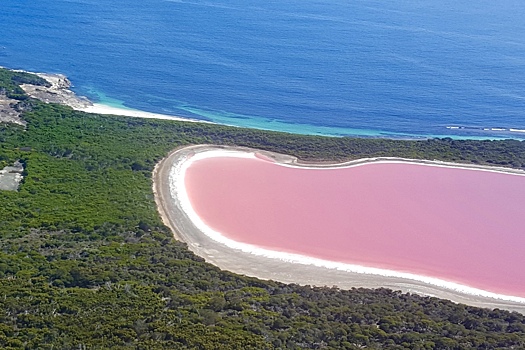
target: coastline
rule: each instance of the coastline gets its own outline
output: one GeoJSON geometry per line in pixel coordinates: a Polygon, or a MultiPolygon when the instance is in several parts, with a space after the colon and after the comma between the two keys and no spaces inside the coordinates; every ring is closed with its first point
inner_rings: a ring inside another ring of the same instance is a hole
{"type": "MultiPolygon", "coordinates": [[[[216,266],[236,273],[288,283],[322,286],[335,286],[345,289],[357,287],[376,288],[382,287],[446,299],[475,306],[506,309],[525,313],[525,298],[499,295],[428,277],[400,273],[393,271],[367,268],[362,266],[341,264],[263,250],[257,247],[244,247],[226,242],[222,239],[215,236],[211,238],[209,232],[204,232],[193,215],[188,213],[187,204],[181,198],[180,188],[173,188],[173,184],[180,180],[180,168],[188,158],[197,156],[201,153],[213,150],[227,154],[233,151],[263,155],[281,165],[308,168],[324,168],[335,165],[322,164],[300,163],[295,157],[238,147],[193,146],[175,150],[157,165],[153,176],[157,205],[165,224],[171,228],[176,238],[187,243],[190,250],[216,266]],[[174,168],[179,167],[179,174],[174,168]]],[[[416,162],[430,165],[465,168],[462,164],[426,161],[416,162]]],[[[355,166],[378,161],[378,159],[368,159],[338,164],[334,166],[355,166]]],[[[471,169],[504,172],[508,173],[509,169],[474,166],[466,167],[471,169]]],[[[408,161],[400,159],[389,158],[382,160],[392,162],[408,161]]],[[[525,172],[510,170],[514,174],[525,175],[525,172]]]]}
{"type": "Polygon", "coordinates": [[[504,131],[506,135],[481,135],[427,134],[408,134],[404,132],[399,133],[372,129],[343,129],[339,130],[335,127],[281,122],[270,118],[263,118],[263,120],[250,119],[250,123],[243,124],[233,120],[212,121],[159,113],[149,112],[126,107],[94,102],[83,96],[78,95],[70,89],[72,85],[68,78],[62,74],[39,73],[22,70],[12,70],[34,74],[48,81],[52,87],[36,86],[22,83],[21,87],[30,97],[38,99],[46,103],[56,103],[68,106],[76,110],[88,113],[110,115],[189,122],[213,124],[296,134],[301,135],[313,135],[329,137],[363,137],[416,140],[439,138],[448,138],[460,140],[500,140],[513,139],[522,141],[525,130],[514,128],[489,128],[454,126],[445,126],[445,130],[467,130],[479,132],[498,131],[504,131]]]}
{"type": "Polygon", "coordinates": [[[68,106],[78,111],[95,114],[114,115],[131,117],[155,119],[214,124],[208,121],[194,119],[171,115],[149,112],[127,108],[111,106],[100,103],[94,103],[85,97],[76,95],[73,91],[70,90],[72,84],[66,76],[61,74],[37,73],[20,70],[18,71],[34,74],[48,81],[51,85],[50,87],[38,86],[27,84],[22,84],[21,87],[30,97],[40,100],[46,103],[56,103],[68,106]]]}

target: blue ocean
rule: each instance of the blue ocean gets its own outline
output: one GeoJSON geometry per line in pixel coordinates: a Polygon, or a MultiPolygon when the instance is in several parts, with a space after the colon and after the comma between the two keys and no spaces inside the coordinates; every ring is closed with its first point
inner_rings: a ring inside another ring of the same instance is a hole
{"type": "Polygon", "coordinates": [[[100,103],[233,125],[308,134],[405,138],[445,137],[468,138],[525,138],[525,2],[521,0],[453,0],[269,0],[265,1],[243,0],[56,0],[50,1],[2,0],[0,4],[0,65],[24,70],[66,74],[73,83],[76,92],[100,103]]]}

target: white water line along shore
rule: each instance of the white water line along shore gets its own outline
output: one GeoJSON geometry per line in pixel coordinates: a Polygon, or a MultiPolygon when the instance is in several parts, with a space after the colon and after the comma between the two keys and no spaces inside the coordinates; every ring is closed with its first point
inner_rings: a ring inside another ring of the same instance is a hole
{"type": "Polygon", "coordinates": [[[191,250],[208,261],[222,268],[238,273],[265,279],[321,286],[337,286],[341,288],[364,287],[376,288],[383,287],[438,297],[477,306],[507,309],[525,313],[525,298],[516,296],[499,294],[432,277],[384,269],[335,262],[299,255],[270,250],[231,240],[206,225],[192,208],[184,183],[185,172],[194,161],[211,157],[231,157],[254,158],[258,153],[275,160],[280,165],[311,169],[358,166],[372,162],[408,162],[442,167],[465,168],[484,171],[498,172],[524,176],[525,172],[517,170],[466,165],[450,163],[394,159],[370,159],[329,166],[325,165],[301,164],[293,157],[273,154],[268,152],[238,148],[232,148],[205,146],[195,146],[176,151],[159,164],[155,172],[155,190],[157,194],[162,192],[163,198],[157,204],[165,222],[176,233],[176,237],[186,242],[191,250]]]}

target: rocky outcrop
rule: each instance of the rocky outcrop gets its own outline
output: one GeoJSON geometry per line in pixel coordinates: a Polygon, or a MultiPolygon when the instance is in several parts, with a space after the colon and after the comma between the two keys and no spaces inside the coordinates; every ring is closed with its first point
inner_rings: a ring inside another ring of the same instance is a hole
{"type": "Polygon", "coordinates": [[[0,122],[12,123],[21,125],[25,125],[25,121],[20,118],[20,111],[16,107],[19,102],[18,100],[11,99],[6,96],[5,91],[0,91],[0,122]]]}
{"type": "Polygon", "coordinates": [[[23,177],[24,166],[20,161],[16,161],[12,166],[7,166],[0,170],[0,190],[5,190],[14,191],[18,190],[19,185],[23,177]]]}
{"type": "Polygon", "coordinates": [[[37,73],[35,74],[48,81],[52,85],[49,87],[32,85],[28,84],[22,84],[21,87],[30,97],[38,99],[46,103],[55,103],[67,105],[77,109],[85,108],[91,106],[92,104],[87,98],[78,96],[70,90],[71,83],[66,76],[59,74],[51,74],[37,73]]]}
{"type": "MultiPolygon", "coordinates": [[[[27,84],[21,84],[20,86],[29,97],[37,99],[47,103],[56,103],[66,105],[79,110],[84,109],[93,105],[87,98],[78,96],[70,89],[71,83],[67,77],[61,74],[32,73],[48,81],[50,86],[27,84]]],[[[0,122],[12,123],[25,126],[25,121],[21,118],[21,114],[27,105],[24,101],[16,100],[8,97],[5,90],[0,89],[0,122]]]]}

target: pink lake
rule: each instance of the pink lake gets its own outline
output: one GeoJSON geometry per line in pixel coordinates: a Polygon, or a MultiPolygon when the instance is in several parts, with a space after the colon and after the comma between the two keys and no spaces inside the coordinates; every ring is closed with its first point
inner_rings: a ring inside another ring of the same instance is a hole
{"type": "Polygon", "coordinates": [[[186,171],[185,184],[192,207],[207,225],[230,239],[277,251],[293,253],[328,260],[430,276],[501,294],[525,297],[525,229],[523,223],[525,211],[525,177],[502,173],[401,163],[375,163],[346,168],[312,169],[284,167],[260,158],[213,157],[194,161],[186,171]]]}

